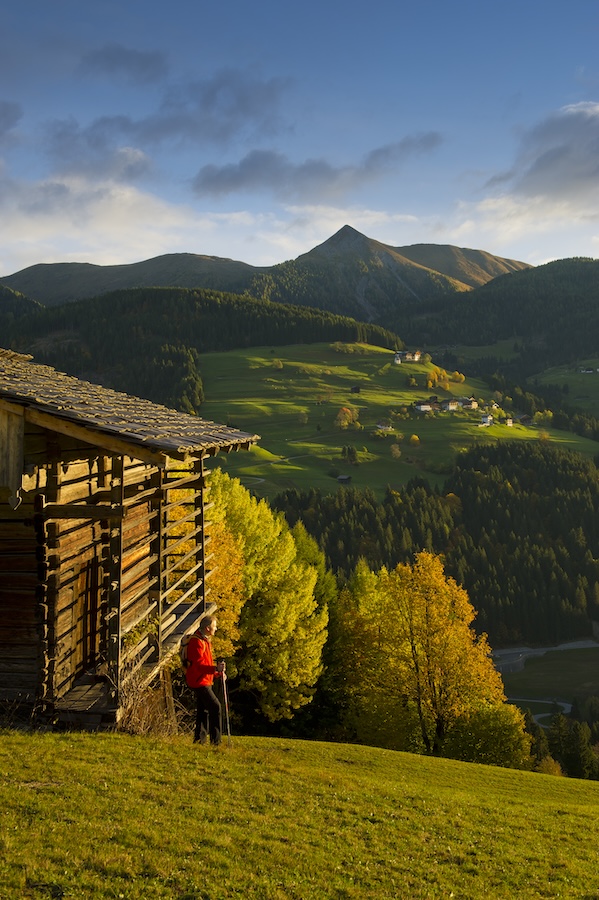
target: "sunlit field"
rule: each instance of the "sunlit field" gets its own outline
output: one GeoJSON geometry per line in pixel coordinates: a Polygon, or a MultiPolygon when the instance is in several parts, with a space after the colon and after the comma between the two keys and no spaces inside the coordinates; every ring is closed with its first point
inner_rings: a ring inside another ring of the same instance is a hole
{"type": "MultiPolygon", "coordinates": [[[[456,454],[476,444],[504,440],[544,440],[594,456],[598,445],[570,433],[516,424],[481,426],[481,410],[446,412],[429,415],[414,411],[413,402],[435,395],[441,400],[452,397],[474,396],[479,401],[491,403],[493,398],[484,383],[473,379],[448,383],[448,389],[426,387],[427,372],[433,370],[434,362],[395,365],[392,351],[365,345],[344,345],[343,352],[326,343],[273,348],[260,348],[202,355],[201,362],[206,398],[200,415],[261,435],[260,445],[249,453],[216,456],[216,462],[259,495],[271,497],[287,488],[317,488],[328,493],[337,489],[337,475],[350,476],[352,486],[371,487],[380,497],[388,486],[396,489],[414,477],[424,477],[432,484],[441,485],[452,467],[456,454]],[[335,420],[342,407],[356,410],[359,425],[340,429],[335,420]],[[355,448],[358,465],[342,459],[343,446],[355,448]],[[409,386],[410,377],[416,380],[417,386],[409,386]]],[[[496,417],[501,413],[488,407],[496,417]]]]}

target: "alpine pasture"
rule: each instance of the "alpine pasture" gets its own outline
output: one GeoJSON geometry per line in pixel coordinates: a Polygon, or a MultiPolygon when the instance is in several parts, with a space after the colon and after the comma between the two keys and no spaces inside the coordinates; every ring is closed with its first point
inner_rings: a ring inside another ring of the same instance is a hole
{"type": "Polygon", "coordinates": [[[446,387],[427,388],[427,376],[435,367],[435,361],[395,364],[393,351],[364,344],[304,344],[284,347],[264,347],[201,355],[201,368],[206,397],[201,416],[262,435],[260,445],[246,455],[218,456],[215,461],[259,496],[272,497],[285,488],[336,490],[338,475],[348,475],[355,487],[369,487],[380,496],[387,487],[398,487],[417,476],[440,486],[451,469],[456,454],[478,442],[548,439],[592,457],[596,452],[595,442],[556,429],[496,423],[486,427],[481,424],[481,413],[489,411],[498,419],[500,412],[492,408],[492,394],[482,381],[468,377],[462,382],[449,381],[446,387]],[[430,414],[415,412],[413,403],[436,394],[439,400],[472,396],[488,405],[474,410],[430,414]],[[359,423],[343,428],[334,423],[341,408],[355,410],[359,423]],[[357,465],[343,458],[343,447],[355,448],[357,465]]]}
{"type": "Polygon", "coordinates": [[[593,898],[599,895],[596,849],[599,838],[599,784],[359,746],[269,738],[234,738],[231,749],[214,750],[193,746],[189,737],[156,738],[111,734],[28,734],[4,731],[0,743],[0,817],[1,823],[0,894],[4,900],[62,897],[83,900],[219,900],[236,897],[276,900],[326,898],[459,898],[463,900],[568,897],[593,898]]]}

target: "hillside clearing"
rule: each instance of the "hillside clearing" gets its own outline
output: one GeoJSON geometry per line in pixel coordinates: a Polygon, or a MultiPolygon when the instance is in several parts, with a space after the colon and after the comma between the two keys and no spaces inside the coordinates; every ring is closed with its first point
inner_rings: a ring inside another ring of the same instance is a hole
{"type": "Polygon", "coordinates": [[[308,489],[313,486],[328,494],[337,489],[337,475],[349,475],[355,487],[369,487],[380,497],[388,486],[399,488],[413,477],[425,477],[432,485],[441,485],[452,467],[456,454],[476,444],[505,440],[539,440],[539,436],[592,457],[597,451],[597,444],[571,433],[514,424],[511,428],[503,424],[481,427],[481,409],[424,415],[413,410],[413,403],[436,393],[440,400],[467,396],[491,400],[489,390],[482,381],[449,382],[448,389],[426,387],[426,375],[434,366],[430,363],[405,363],[394,365],[392,351],[368,345],[313,344],[271,348],[267,347],[201,355],[201,369],[206,399],[201,408],[201,417],[226,423],[262,436],[261,446],[250,453],[216,457],[216,462],[261,496],[272,497],[286,488],[308,489]],[[341,407],[355,409],[361,427],[341,428],[334,423],[341,407]],[[342,460],[342,449],[348,446],[355,448],[358,465],[342,460]],[[385,434],[376,426],[388,420],[390,431],[385,434]],[[411,376],[418,382],[416,387],[407,386],[411,376]],[[412,434],[417,436],[417,443],[411,443],[412,434]]]}
{"type": "Polygon", "coordinates": [[[599,891],[596,850],[599,833],[599,784],[348,745],[261,738],[235,738],[232,750],[197,749],[184,737],[165,739],[98,734],[31,734],[4,732],[0,748],[2,843],[0,882],[4,899],[31,897],[116,898],[131,900],[249,897],[272,898],[428,898],[458,896],[462,898],[592,897],[599,891]]]}

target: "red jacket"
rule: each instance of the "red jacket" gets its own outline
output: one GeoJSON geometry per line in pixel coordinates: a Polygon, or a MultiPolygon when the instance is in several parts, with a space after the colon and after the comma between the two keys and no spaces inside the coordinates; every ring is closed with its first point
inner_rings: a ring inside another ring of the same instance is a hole
{"type": "Polygon", "coordinates": [[[199,633],[192,635],[187,645],[187,657],[189,664],[185,673],[188,686],[192,688],[197,688],[201,686],[212,686],[216,671],[216,667],[213,660],[211,644],[199,633]]]}

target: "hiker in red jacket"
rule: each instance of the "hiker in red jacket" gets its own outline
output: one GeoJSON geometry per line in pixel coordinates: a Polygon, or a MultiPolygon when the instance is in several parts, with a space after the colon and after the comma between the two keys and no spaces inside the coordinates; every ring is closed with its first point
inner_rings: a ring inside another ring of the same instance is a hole
{"type": "Polygon", "coordinates": [[[187,646],[187,659],[186,680],[189,687],[195,690],[197,708],[194,741],[205,744],[209,736],[212,746],[218,746],[221,741],[221,705],[213,690],[214,677],[225,677],[225,662],[214,663],[211,645],[211,640],[217,629],[216,617],[208,615],[201,619],[198,631],[190,639],[187,646]]]}

